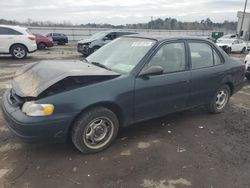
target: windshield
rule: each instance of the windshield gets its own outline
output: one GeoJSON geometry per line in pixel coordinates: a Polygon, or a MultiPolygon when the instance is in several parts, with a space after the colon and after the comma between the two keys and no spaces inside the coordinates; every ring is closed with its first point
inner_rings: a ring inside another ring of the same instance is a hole
{"type": "Polygon", "coordinates": [[[219,39],[218,38],[217,43],[219,43],[232,44],[234,40],[228,39],[219,39]]]}
{"type": "Polygon", "coordinates": [[[92,54],[88,57],[86,58],[88,62],[92,63],[97,65],[97,63],[102,65],[108,69],[124,74],[131,72],[131,71],[139,62],[146,54],[155,43],[155,40],[136,38],[119,38],[109,43],[92,54]]]}
{"type": "Polygon", "coordinates": [[[96,33],[89,38],[91,39],[97,39],[102,38],[107,34],[109,33],[107,32],[104,31],[96,33]]]}

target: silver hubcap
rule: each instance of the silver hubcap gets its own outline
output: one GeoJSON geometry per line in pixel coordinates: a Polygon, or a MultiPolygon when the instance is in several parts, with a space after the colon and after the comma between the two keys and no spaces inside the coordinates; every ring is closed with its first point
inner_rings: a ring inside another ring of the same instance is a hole
{"type": "Polygon", "coordinates": [[[19,47],[17,48],[15,48],[13,52],[14,56],[18,58],[23,58],[25,55],[25,50],[23,48],[19,47]]]}
{"type": "Polygon", "coordinates": [[[218,110],[220,110],[224,108],[227,103],[228,99],[228,92],[226,90],[222,90],[218,92],[216,98],[216,106],[218,110]]]}
{"type": "Polygon", "coordinates": [[[98,117],[91,121],[86,127],[84,132],[83,139],[84,142],[89,148],[94,149],[98,149],[104,146],[109,142],[112,137],[114,130],[114,126],[112,122],[109,118],[105,117],[98,117]]]}

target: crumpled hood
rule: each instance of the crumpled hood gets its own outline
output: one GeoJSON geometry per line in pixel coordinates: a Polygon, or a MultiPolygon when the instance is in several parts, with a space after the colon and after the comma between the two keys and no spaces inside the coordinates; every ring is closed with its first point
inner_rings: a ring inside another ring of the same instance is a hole
{"type": "Polygon", "coordinates": [[[222,46],[226,46],[230,47],[231,45],[232,44],[220,43],[216,43],[217,45],[221,47],[222,46]]]}
{"type": "Polygon", "coordinates": [[[90,43],[94,41],[94,39],[84,39],[79,41],[78,40],[78,44],[81,44],[90,43]]]}
{"type": "Polygon", "coordinates": [[[119,76],[119,74],[96,66],[79,60],[75,61],[63,61],[42,61],[26,65],[22,67],[17,71],[15,76],[12,82],[12,87],[16,94],[21,97],[36,97],[42,92],[52,85],[65,78],[71,76],[119,76]]]}

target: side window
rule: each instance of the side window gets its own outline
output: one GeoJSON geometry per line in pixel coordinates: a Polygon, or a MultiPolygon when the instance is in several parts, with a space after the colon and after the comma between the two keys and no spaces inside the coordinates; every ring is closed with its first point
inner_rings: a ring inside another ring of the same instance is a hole
{"type": "Polygon", "coordinates": [[[3,27],[0,27],[0,35],[8,35],[8,29],[3,27]]]}
{"type": "Polygon", "coordinates": [[[221,58],[220,57],[217,52],[213,49],[214,61],[214,65],[218,65],[222,64],[221,58]]]}
{"type": "Polygon", "coordinates": [[[185,47],[184,43],[170,43],[161,47],[153,57],[150,61],[147,67],[152,66],[161,66],[163,69],[165,74],[166,73],[182,71],[186,69],[185,47]]]}
{"type": "Polygon", "coordinates": [[[189,43],[190,51],[191,55],[192,69],[196,69],[213,66],[213,56],[212,49],[208,44],[199,42],[191,42],[189,43]]]}
{"type": "Polygon", "coordinates": [[[23,34],[15,30],[9,28],[1,27],[0,28],[0,35],[21,35],[23,34]]]}
{"type": "Polygon", "coordinates": [[[11,35],[21,35],[23,34],[17,31],[12,29],[8,29],[8,34],[11,35]]]}

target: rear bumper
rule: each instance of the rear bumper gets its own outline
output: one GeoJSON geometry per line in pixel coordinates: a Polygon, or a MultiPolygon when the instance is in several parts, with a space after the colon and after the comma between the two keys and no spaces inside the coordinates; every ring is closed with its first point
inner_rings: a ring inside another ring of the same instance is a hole
{"type": "Polygon", "coordinates": [[[28,45],[28,52],[31,53],[35,52],[37,49],[37,45],[35,41],[33,45],[33,43],[30,45],[28,45]]]}
{"type": "Polygon", "coordinates": [[[243,81],[244,82],[242,82],[234,87],[234,93],[238,92],[240,90],[246,85],[247,85],[247,78],[245,77],[243,81]]]}
{"type": "Polygon", "coordinates": [[[58,116],[54,115],[47,117],[31,117],[26,115],[21,111],[20,107],[12,106],[10,103],[8,98],[10,94],[10,90],[7,90],[4,94],[3,98],[2,107],[3,114],[5,119],[7,123],[7,126],[11,132],[12,132],[20,138],[28,142],[50,143],[59,142],[63,142],[67,140],[68,134],[69,129],[74,117],[74,114],[70,114],[58,116]]]}

